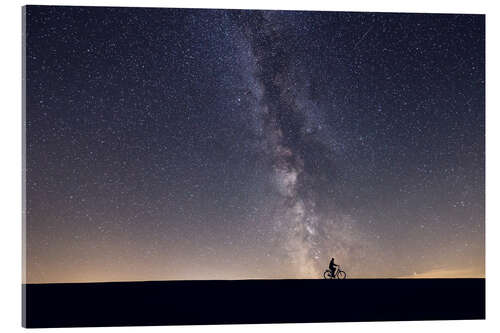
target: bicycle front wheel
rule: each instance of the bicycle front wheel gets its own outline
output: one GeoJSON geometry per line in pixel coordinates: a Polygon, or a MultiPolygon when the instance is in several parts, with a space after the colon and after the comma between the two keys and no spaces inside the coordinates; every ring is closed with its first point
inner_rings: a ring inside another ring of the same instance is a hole
{"type": "Polygon", "coordinates": [[[343,271],[339,271],[337,275],[337,278],[340,279],[345,279],[346,277],[346,273],[343,271]]]}
{"type": "Polygon", "coordinates": [[[326,270],[323,275],[324,279],[331,279],[333,278],[331,274],[331,271],[327,270],[326,270]]]}

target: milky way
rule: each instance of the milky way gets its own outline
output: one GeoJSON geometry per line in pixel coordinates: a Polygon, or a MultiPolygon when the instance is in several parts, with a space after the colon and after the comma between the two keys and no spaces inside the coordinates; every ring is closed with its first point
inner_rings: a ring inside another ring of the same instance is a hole
{"type": "Polygon", "coordinates": [[[120,8],[28,6],[26,16],[26,282],[45,282],[214,279],[320,278],[332,256],[352,278],[423,277],[461,277],[484,276],[484,15],[464,15],[120,8]]]}
{"type": "Polygon", "coordinates": [[[276,213],[271,222],[278,241],[278,246],[282,247],[289,264],[294,267],[294,277],[319,277],[329,256],[335,254],[340,261],[351,263],[351,269],[360,259],[359,254],[366,250],[351,218],[335,211],[333,198],[329,204],[329,210],[317,204],[318,197],[332,197],[320,190],[319,183],[335,169],[334,158],[326,154],[311,154],[311,152],[322,152],[335,153],[315,134],[319,129],[334,135],[330,128],[322,129],[326,124],[318,120],[321,116],[320,110],[311,99],[308,82],[303,82],[297,77],[293,62],[294,32],[286,32],[291,20],[282,13],[264,12],[259,15],[238,15],[238,21],[243,21],[242,29],[249,43],[254,80],[258,83],[252,92],[256,100],[256,112],[260,123],[260,134],[263,146],[262,152],[268,157],[273,169],[272,181],[282,199],[277,204],[276,213]]]}

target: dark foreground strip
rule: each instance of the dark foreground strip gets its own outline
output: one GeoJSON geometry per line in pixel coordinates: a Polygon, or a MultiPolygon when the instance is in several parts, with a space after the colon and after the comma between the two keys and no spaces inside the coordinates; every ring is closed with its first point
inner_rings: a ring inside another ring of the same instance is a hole
{"type": "Polygon", "coordinates": [[[29,327],[122,326],[260,323],[279,323],[357,321],[442,320],[469,319],[485,319],[485,279],[388,279],[372,280],[347,280],[252,280],[230,281],[182,281],[103,283],[53,284],[23,285],[25,304],[23,311],[23,326],[29,327]]]}

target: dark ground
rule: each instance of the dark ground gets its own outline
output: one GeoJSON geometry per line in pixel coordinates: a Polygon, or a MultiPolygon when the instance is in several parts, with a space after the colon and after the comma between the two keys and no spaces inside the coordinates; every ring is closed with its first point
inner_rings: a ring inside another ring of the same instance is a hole
{"type": "Polygon", "coordinates": [[[123,326],[207,324],[254,323],[331,322],[336,321],[374,321],[485,319],[485,279],[348,279],[344,280],[259,280],[134,282],[55,284],[33,284],[23,285],[26,308],[23,312],[23,326],[28,327],[111,326],[123,326]]]}

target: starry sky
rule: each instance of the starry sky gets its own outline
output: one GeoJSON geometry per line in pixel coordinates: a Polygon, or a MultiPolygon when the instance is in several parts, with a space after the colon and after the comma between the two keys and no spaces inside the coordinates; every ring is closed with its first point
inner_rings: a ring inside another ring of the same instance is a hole
{"type": "Polygon", "coordinates": [[[28,6],[26,12],[26,252],[25,279],[27,283],[215,279],[319,278],[333,256],[351,278],[428,277],[484,277],[485,225],[485,24],[483,15],[366,13],[28,6]]]}

